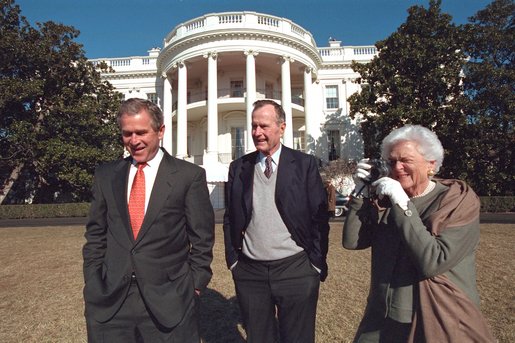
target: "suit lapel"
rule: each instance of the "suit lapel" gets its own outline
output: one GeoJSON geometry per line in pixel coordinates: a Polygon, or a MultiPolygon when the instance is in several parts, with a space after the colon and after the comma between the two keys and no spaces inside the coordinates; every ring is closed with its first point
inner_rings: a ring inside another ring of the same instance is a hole
{"type": "Polygon", "coordinates": [[[252,199],[253,179],[257,156],[258,152],[257,151],[246,156],[242,162],[240,178],[241,178],[243,189],[242,188],[243,196],[243,202],[245,210],[247,217],[247,223],[251,215],[252,209],[252,199]]]}
{"type": "Polygon", "coordinates": [[[113,177],[111,182],[113,194],[115,201],[117,207],[122,219],[123,224],[127,231],[127,233],[132,241],[134,240],[133,237],[128,210],[127,197],[128,184],[128,180],[130,168],[130,157],[129,159],[125,159],[115,167],[113,177]]]}
{"type": "Polygon", "coordinates": [[[291,175],[292,166],[294,165],[295,159],[291,152],[292,151],[288,148],[282,145],[277,172],[276,188],[275,195],[275,201],[278,209],[281,209],[281,199],[287,198],[281,195],[290,187],[291,175]]]}
{"type": "Polygon", "coordinates": [[[140,231],[136,240],[136,244],[142,239],[149,230],[152,224],[159,214],[167,199],[170,194],[170,191],[173,186],[174,179],[169,176],[179,171],[176,164],[172,157],[165,151],[163,158],[159,166],[154,183],[145,215],[140,231]]]}

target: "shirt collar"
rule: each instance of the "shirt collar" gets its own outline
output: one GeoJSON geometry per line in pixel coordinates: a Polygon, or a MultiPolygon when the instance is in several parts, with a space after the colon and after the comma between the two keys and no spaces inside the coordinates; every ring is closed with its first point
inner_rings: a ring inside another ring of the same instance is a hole
{"type": "MultiPolygon", "coordinates": [[[[147,166],[146,168],[150,167],[152,169],[156,168],[159,166],[162,159],[164,155],[163,151],[160,149],[159,148],[155,156],[150,160],[146,162],[147,166]]],[[[137,164],[138,164],[133,158],[132,160],[132,165],[137,168],[137,164]]]]}
{"type": "MultiPolygon", "coordinates": [[[[278,150],[271,155],[273,164],[276,165],[278,165],[279,160],[282,148],[282,144],[280,144],[278,150]]],[[[264,166],[266,157],[262,152],[259,152],[258,157],[258,162],[264,166]]]]}

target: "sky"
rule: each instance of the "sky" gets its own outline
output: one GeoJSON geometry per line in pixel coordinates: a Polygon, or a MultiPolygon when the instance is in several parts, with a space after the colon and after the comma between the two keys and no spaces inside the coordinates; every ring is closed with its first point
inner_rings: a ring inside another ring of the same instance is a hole
{"type": "MultiPolygon", "coordinates": [[[[428,7],[429,0],[14,0],[20,6],[21,12],[33,26],[37,22],[52,21],[75,27],[81,33],[76,40],[83,45],[87,58],[99,58],[141,56],[146,56],[152,47],[162,47],[164,37],[179,24],[209,13],[237,11],[253,11],[286,18],[301,26],[312,34],[318,47],[326,47],[330,37],[342,42],[342,45],[372,45],[378,41],[386,38],[406,21],[408,8],[415,5],[428,7]]],[[[492,0],[442,0],[442,11],[451,15],[455,24],[467,23],[469,17],[487,6],[492,0]]]]}

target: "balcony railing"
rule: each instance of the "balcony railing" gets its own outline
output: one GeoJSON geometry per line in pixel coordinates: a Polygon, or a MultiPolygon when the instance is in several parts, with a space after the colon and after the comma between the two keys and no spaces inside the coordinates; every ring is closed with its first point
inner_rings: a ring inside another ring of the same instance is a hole
{"type": "MultiPolygon", "coordinates": [[[[246,94],[246,89],[240,89],[236,90],[228,88],[223,88],[217,90],[217,99],[240,98],[244,98],[246,94]]],[[[189,90],[187,97],[187,104],[203,101],[207,101],[208,94],[207,91],[199,90],[195,91],[189,90]]],[[[257,89],[256,99],[266,99],[281,100],[282,96],[282,91],[271,91],[263,89],[257,89]]],[[[300,106],[304,106],[304,101],[302,95],[298,95],[292,94],[291,102],[300,106]]],[[[172,106],[172,110],[175,111],[177,108],[177,102],[174,102],[172,106]]]]}
{"type": "Polygon", "coordinates": [[[356,60],[370,60],[377,55],[377,50],[375,46],[359,46],[355,47],[351,46],[346,46],[342,47],[328,47],[318,48],[318,50],[323,62],[340,62],[356,60]]]}
{"type": "Polygon", "coordinates": [[[152,72],[157,70],[156,62],[160,49],[156,48],[149,51],[149,56],[139,56],[119,58],[107,58],[91,59],[90,61],[95,65],[104,62],[118,72],[137,71],[147,71],[152,72]]]}
{"type": "Polygon", "coordinates": [[[314,47],[316,46],[315,42],[311,34],[298,25],[287,19],[269,15],[252,12],[227,12],[223,13],[214,13],[188,21],[177,26],[166,37],[163,45],[168,46],[178,40],[197,33],[215,30],[234,29],[261,29],[267,31],[273,31],[284,34],[293,36],[298,39],[304,40],[308,44],[314,47]]]}

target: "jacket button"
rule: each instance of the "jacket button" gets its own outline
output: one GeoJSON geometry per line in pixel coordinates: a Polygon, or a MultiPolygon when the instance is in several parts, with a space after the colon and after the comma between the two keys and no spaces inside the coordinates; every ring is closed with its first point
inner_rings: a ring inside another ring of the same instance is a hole
{"type": "Polygon", "coordinates": [[[135,250],[131,250],[131,255],[135,255],[136,253],[136,251],[135,250]]]}

